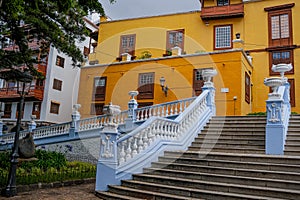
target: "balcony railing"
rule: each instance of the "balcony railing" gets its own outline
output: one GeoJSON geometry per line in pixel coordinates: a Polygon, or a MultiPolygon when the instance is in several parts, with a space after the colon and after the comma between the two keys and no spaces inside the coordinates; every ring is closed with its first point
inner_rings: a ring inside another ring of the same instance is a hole
{"type": "Polygon", "coordinates": [[[201,11],[201,17],[204,21],[205,18],[206,20],[211,19],[225,18],[234,17],[243,17],[244,15],[244,4],[242,3],[240,4],[233,4],[226,6],[219,6],[207,7],[203,7],[201,11]]]}
{"type": "MultiPolygon", "coordinates": [[[[17,87],[10,87],[8,88],[0,88],[0,100],[3,101],[18,101],[16,100],[20,98],[20,96],[17,91],[17,87]]],[[[31,86],[29,90],[28,94],[25,95],[25,99],[38,100],[43,100],[44,87],[40,86],[39,87],[35,86],[31,86]]]]}

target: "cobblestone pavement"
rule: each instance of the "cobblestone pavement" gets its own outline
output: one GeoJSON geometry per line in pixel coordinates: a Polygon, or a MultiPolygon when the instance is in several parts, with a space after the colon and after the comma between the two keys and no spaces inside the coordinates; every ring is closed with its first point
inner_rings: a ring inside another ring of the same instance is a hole
{"type": "Polygon", "coordinates": [[[95,196],[94,193],[95,184],[93,183],[88,183],[84,184],[80,184],[78,185],[61,187],[57,188],[39,189],[27,192],[19,193],[15,196],[9,198],[0,196],[0,200],[101,200],[101,199],[95,196]]]}

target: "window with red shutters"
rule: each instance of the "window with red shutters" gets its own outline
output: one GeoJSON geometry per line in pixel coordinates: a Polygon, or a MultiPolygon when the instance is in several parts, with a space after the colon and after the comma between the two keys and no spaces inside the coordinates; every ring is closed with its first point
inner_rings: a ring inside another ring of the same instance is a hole
{"type": "Polygon", "coordinates": [[[134,56],[135,52],[136,35],[134,34],[130,34],[132,35],[122,35],[120,41],[120,55],[124,53],[128,53],[132,56],[134,56]]]}
{"type": "Polygon", "coordinates": [[[171,51],[172,48],[177,46],[181,48],[183,52],[184,48],[184,29],[178,29],[180,30],[175,30],[167,31],[167,41],[166,48],[167,54],[170,50],[171,51]]]}
{"type": "Polygon", "coordinates": [[[250,104],[251,96],[251,80],[249,75],[246,71],[245,73],[245,101],[249,104],[250,104]]]}
{"type": "Polygon", "coordinates": [[[95,77],[94,80],[94,91],[93,100],[98,101],[104,101],[105,99],[106,89],[106,85],[107,77],[95,77]]]}
{"type": "Polygon", "coordinates": [[[152,72],[150,73],[143,73],[139,74],[138,86],[138,90],[139,94],[137,98],[140,99],[153,99],[154,97],[154,71],[152,74],[152,72]]]}

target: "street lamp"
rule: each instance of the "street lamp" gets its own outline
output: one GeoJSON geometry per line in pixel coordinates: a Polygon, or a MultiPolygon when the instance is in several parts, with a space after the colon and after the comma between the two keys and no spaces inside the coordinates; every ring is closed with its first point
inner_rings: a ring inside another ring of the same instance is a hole
{"type": "Polygon", "coordinates": [[[160,83],[162,90],[165,94],[166,98],[167,96],[168,90],[169,90],[168,86],[165,86],[165,83],[166,81],[164,77],[161,77],[160,79],[160,83]]]}
{"type": "Polygon", "coordinates": [[[16,185],[16,168],[17,168],[19,153],[18,155],[19,139],[20,132],[22,113],[25,96],[26,95],[28,94],[33,77],[28,72],[24,72],[18,71],[19,73],[14,74],[14,79],[17,83],[17,92],[20,96],[20,100],[17,108],[18,112],[16,128],[16,130],[13,147],[12,148],[11,161],[10,159],[11,164],[9,174],[7,185],[4,191],[3,192],[5,196],[10,197],[14,196],[17,194],[16,185]]]}

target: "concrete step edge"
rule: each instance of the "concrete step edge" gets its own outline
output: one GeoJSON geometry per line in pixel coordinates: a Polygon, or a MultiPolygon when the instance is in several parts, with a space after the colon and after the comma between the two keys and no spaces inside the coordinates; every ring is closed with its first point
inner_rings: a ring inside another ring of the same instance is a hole
{"type": "MultiPolygon", "coordinates": [[[[153,195],[163,197],[178,199],[186,200],[186,198],[185,197],[181,197],[177,195],[168,194],[164,193],[149,191],[141,190],[129,187],[124,186],[120,185],[122,186],[114,185],[110,185],[109,187],[111,188],[127,190],[128,191],[140,193],[145,194],[153,195]]],[[[123,180],[122,182],[123,182],[127,180],[123,180]]]]}
{"type": "Polygon", "coordinates": [[[95,191],[95,195],[100,198],[111,198],[121,200],[142,200],[139,198],[130,197],[122,195],[121,195],[107,191],[103,192],[104,191],[95,191]]]}
{"type": "MultiPolygon", "coordinates": [[[[184,188],[186,190],[193,192],[208,194],[212,194],[221,196],[234,197],[250,199],[266,199],[265,197],[253,195],[239,194],[227,192],[223,192],[212,190],[205,190],[190,188],[184,188]]],[[[181,187],[172,186],[159,184],[154,184],[150,182],[145,182],[134,180],[128,180],[125,182],[129,182],[137,184],[142,184],[151,186],[156,187],[162,187],[168,189],[177,189],[182,190],[183,188],[181,187]]],[[[268,200],[281,200],[283,199],[273,198],[269,198],[268,196],[268,200]]],[[[199,198],[196,199],[199,200],[199,198]]],[[[191,199],[193,198],[188,198],[191,199]]]]}
{"type": "Polygon", "coordinates": [[[258,191],[260,190],[269,191],[280,192],[284,193],[297,194],[300,196],[300,192],[299,190],[295,190],[287,189],[276,188],[256,186],[241,185],[239,184],[223,183],[211,181],[193,180],[186,179],[182,178],[176,178],[168,176],[149,175],[147,174],[135,174],[141,177],[143,176],[146,177],[162,179],[171,180],[177,181],[188,182],[203,184],[207,184],[219,186],[223,186],[225,185],[230,187],[234,187],[246,189],[249,188],[254,189],[258,191]]]}
{"type": "Polygon", "coordinates": [[[164,166],[173,165],[188,167],[188,166],[198,168],[202,168],[222,170],[231,171],[249,172],[258,173],[265,173],[282,175],[291,176],[299,176],[299,173],[292,171],[287,171],[269,170],[260,169],[246,168],[239,168],[219,166],[207,165],[200,165],[202,166],[196,165],[190,165],[182,163],[172,163],[172,164],[159,161],[153,163],[164,166]]]}
{"type": "MultiPolygon", "coordinates": [[[[240,179],[256,181],[262,181],[260,180],[267,181],[276,183],[291,184],[299,185],[299,189],[300,187],[300,183],[299,181],[289,180],[276,179],[264,178],[260,178],[248,176],[233,175],[219,174],[209,173],[201,172],[185,171],[179,170],[165,169],[149,167],[150,168],[144,168],[148,171],[149,170],[158,171],[162,171],[178,173],[187,174],[197,174],[203,176],[212,176],[222,178],[240,179]]],[[[202,180],[200,179],[195,179],[198,180],[202,180]]],[[[268,187],[270,186],[265,186],[268,187]]],[[[150,172],[149,174],[151,174],[150,172]]]]}

